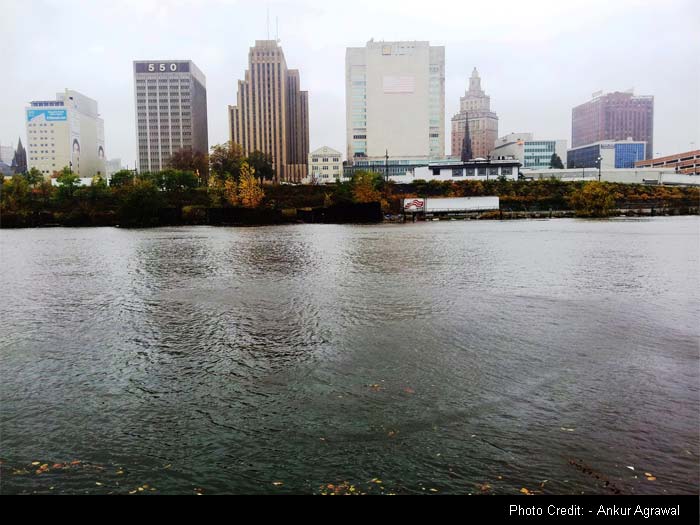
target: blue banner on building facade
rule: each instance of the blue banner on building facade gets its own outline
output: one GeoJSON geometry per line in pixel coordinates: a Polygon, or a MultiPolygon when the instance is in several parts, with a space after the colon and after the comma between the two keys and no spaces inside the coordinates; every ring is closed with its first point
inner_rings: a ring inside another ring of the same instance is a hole
{"type": "Polygon", "coordinates": [[[67,110],[63,109],[51,110],[45,109],[40,110],[27,110],[27,120],[30,122],[36,118],[43,115],[46,122],[67,121],[67,110]]]}

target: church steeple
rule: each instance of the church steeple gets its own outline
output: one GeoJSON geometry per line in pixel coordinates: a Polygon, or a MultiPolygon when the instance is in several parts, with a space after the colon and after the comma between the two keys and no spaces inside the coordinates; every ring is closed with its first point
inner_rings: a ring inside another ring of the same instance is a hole
{"type": "Polygon", "coordinates": [[[20,138],[18,141],[18,145],[13,158],[12,163],[12,168],[15,174],[21,174],[27,172],[27,160],[26,151],[23,146],[20,138]]]}

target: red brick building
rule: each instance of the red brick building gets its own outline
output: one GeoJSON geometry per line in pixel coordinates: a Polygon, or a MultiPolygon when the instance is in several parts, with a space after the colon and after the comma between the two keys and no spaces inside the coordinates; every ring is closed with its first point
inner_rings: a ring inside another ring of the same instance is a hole
{"type": "Polygon", "coordinates": [[[654,103],[654,96],[636,96],[631,92],[615,92],[609,94],[596,96],[590,101],[574,108],[572,112],[572,147],[575,148],[606,140],[624,140],[631,138],[636,141],[643,141],[647,143],[647,160],[653,156],[654,103]]]}
{"type": "Polygon", "coordinates": [[[696,150],[688,152],[649,160],[637,162],[634,167],[641,168],[655,168],[659,167],[675,169],[678,173],[700,175],[700,150],[696,150]]]}

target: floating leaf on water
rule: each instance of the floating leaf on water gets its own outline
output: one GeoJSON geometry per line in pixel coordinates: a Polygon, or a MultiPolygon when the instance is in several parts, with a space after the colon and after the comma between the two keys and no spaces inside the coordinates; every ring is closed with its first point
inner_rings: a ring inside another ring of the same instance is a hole
{"type": "Polygon", "coordinates": [[[647,479],[649,481],[656,481],[657,479],[656,477],[652,476],[648,476],[647,479]]]}
{"type": "Polygon", "coordinates": [[[99,482],[95,482],[96,485],[99,486],[103,486],[103,483],[99,482]]]}
{"type": "Polygon", "coordinates": [[[167,469],[171,469],[172,467],[172,465],[170,464],[167,465],[162,468],[167,469]]]}
{"type": "Polygon", "coordinates": [[[122,470],[118,470],[116,473],[116,475],[124,475],[124,471],[122,470]]]}
{"type": "Polygon", "coordinates": [[[277,487],[285,485],[283,484],[285,483],[278,481],[274,482],[272,484],[277,487]]]}
{"type": "Polygon", "coordinates": [[[409,387],[406,387],[404,390],[405,393],[410,394],[415,394],[415,390],[409,387]]]}
{"type": "Polygon", "coordinates": [[[532,493],[526,488],[522,488],[519,492],[525,495],[529,495],[532,493]]]}
{"type": "Polygon", "coordinates": [[[31,465],[34,466],[39,466],[40,464],[40,462],[36,461],[34,462],[32,462],[31,465]]]}
{"type": "Polygon", "coordinates": [[[134,491],[129,491],[129,494],[133,494],[132,495],[137,493],[137,490],[132,490],[134,491]]]}
{"type": "Polygon", "coordinates": [[[561,427],[561,430],[567,432],[575,432],[575,429],[571,428],[567,428],[561,427]]]}
{"type": "Polygon", "coordinates": [[[64,465],[59,463],[55,463],[51,468],[58,469],[64,468],[64,465]]]}
{"type": "Polygon", "coordinates": [[[72,461],[70,464],[75,466],[76,465],[80,465],[81,463],[81,461],[75,460],[76,461],[72,461]]]}
{"type": "Polygon", "coordinates": [[[653,477],[653,474],[647,472],[646,471],[644,475],[647,477],[653,477]]]}
{"type": "Polygon", "coordinates": [[[479,487],[482,492],[486,492],[488,491],[492,488],[490,484],[486,483],[485,483],[479,487]]]}
{"type": "Polygon", "coordinates": [[[632,466],[626,466],[628,467],[625,467],[629,469],[633,471],[636,469],[632,466]]]}
{"type": "Polygon", "coordinates": [[[432,488],[431,487],[430,492],[436,493],[439,491],[436,489],[432,488]]]}

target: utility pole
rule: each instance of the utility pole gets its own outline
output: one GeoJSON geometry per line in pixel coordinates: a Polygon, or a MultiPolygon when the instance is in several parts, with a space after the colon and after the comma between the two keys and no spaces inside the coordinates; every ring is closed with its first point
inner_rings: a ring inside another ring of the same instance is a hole
{"type": "Polygon", "coordinates": [[[389,181],[389,158],[388,149],[386,150],[385,165],[385,179],[388,183],[389,181]]]}

